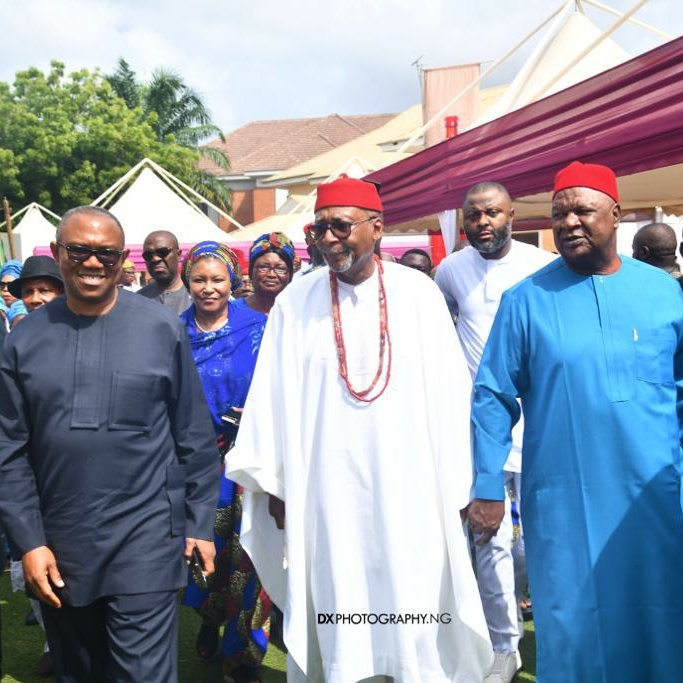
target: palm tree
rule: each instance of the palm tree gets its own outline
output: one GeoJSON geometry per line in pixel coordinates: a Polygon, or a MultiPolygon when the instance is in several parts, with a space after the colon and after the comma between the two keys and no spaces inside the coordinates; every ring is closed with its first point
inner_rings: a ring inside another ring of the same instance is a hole
{"type": "Polygon", "coordinates": [[[182,78],[175,72],[164,68],[155,70],[149,83],[144,89],[143,108],[147,115],[155,112],[158,118],[152,125],[161,141],[168,135],[174,135],[177,142],[186,146],[196,146],[210,135],[222,133],[212,122],[210,114],[197,93],[183,82],[182,78]]]}
{"type": "MultiPolygon", "coordinates": [[[[226,171],[230,168],[229,160],[224,151],[202,143],[211,136],[217,136],[221,141],[225,139],[221,130],[212,122],[210,113],[197,92],[185,84],[181,76],[169,69],[160,68],[154,71],[148,84],[139,83],[135,74],[124,59],[120,58],[115,72],[106,78],[118,96],[122,98],[130,108],[141,107],[143,119],[149,121],[160,142],[171,142],[196,150],[226,171]]],[[[192,173],[189,184],[197,191],[226,212],[231,210],[231,192],[216,177],[196,168],[192,173]]]]}
{"type": "MultiPolygon", "coordinates": [[[[151,124],[160,140],[165,141],[171,135],[178,144],[195,149],[226,171],[230,168],[229,159],[221,149],[201,143],[211,136],[217,136],[221,141],[225,140],[222,131],[212,123],[210,113],[202,101],[198,93],[184,83],[181,77],[171,70],[160,68],[153,73],[151,81],[145,88],[143,98],[143,109],[150,120],[152,113],[156,114],[156,120],[151,124]]],[[[230,206],[230,191],[214,176],[199,170],[193,176],[193,188],[225,210],[230,206]]]]}

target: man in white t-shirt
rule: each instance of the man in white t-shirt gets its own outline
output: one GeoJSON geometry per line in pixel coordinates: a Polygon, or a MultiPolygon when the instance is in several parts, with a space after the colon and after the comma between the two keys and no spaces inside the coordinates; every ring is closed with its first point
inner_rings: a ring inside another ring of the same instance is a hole
{"type": "MultiPolygon", "coordinates": [[[[437,269],[435,280],[441,290],[456,321],[456,326],[471,374],[474,379],[503,292],[554,259],[555,255],[511,238],[514,213],[510,196],[504,186],[494,182],[483,182],[472,187],[467,193],[463,207],[464,227],[470,245],[444,259],[437,269]]],[[[515,589],[512,549],[512,522],[510,512],[510,500],[507,491],[512,488],[519,506],[521,462],[522,424],[522,419],[513,431],[513,445],[506,463],[506,515],[498,533],[488,543],[475,542],[478,583],[495,655],[494,666],[486,679],[487,683],[508,683],[521,667],[518,645],[520,637],[515,589]]]]}

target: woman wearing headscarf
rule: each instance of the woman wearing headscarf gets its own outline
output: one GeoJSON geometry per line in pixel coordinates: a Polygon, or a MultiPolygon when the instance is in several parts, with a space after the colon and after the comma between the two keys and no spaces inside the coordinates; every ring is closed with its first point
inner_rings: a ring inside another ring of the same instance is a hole
{"type": "Polygon", "coordinates": [[[295,254],[294,245],[284,233],[278,232],[264,233],[254,241],[250,249],[249,258],[249,276],[254,291],[245,299],[247,304],[254,310],[262,312],[267,315],[273,306],[276,297],[293,278],[295,254]]]}
{"type": "MultiPolygon", "coordinates": [[[[269,310],[268,301],[290,281],[286,277],[279,289],[273,286],[271,274],[257,271],[256,278],[263,274],[262,283],[247,299],[231,300],[231,293],[240,283],[241,275],[238,257],[227,245],[203,241],[189,251],[183,264],[182,277],[193,303],[181,316],[187,328],[194,358],[212,416],[222,457],[234,442],[239,415],[247,396],[269,310]]],[[[184,599],[184,604],[196,608],[203,619],[196,644],[198,656],[209,660],[221,649],[226,677],[238,683],[259,681],[258,670],[267,649],[271,602],[263,590],[252,564],[239,542],[242,489],[224,477],[221,466],[221,486],[215,525],[216,571],[209,581],[208,591],[200,588],[192,575],[184,599]],[[223,638],[219,638],[219,626],[225,624],[223,638]]],[[[283,267],[279,260],[276,268],[283,267]]]]}
{"type": "Polygon", "coordinates": [[[8,287],[9,283],[20,277],[22,269],[22,265],[20,261],[16,260],[9,260],[4,264],[0,270],[0,296],[2,303],[0,303],[0,310],[1,320],[6,332],[9,332],[10,326],[7,314],[12,304],[18,301],[10,292],[8,287]]]}

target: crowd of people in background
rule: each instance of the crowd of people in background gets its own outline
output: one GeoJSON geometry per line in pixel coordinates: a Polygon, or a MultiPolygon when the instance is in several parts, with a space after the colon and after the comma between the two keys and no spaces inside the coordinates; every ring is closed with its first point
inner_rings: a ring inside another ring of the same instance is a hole
{"type": "Polygon", "coordinates": [[[14,590],[29,592],[28,620],[47,632],[44,653],[36,653],[37,673],[67,681],[177,681],[177,590],[201,618],[194,649],[201,660],[221,659],[226,682],[257,683],[270,639],[287,648],[289,681],[477,681],[509,683],[521,669],[522,603],[533,597],[539,682],[683,680],[683,651],[675,645],[683,602],[675,587],[683,569],[680,451],[683,395],[683,297],[675,231],[663,222],[645,225],[633,237],[633,259],[616,253],[620,209],[616,178],[609,167],[575,162],[558,172],[553,185],[554,254],[513,239],[514,203],[504,186],[487,180],[470,187],[463,204],[464,241],[435,268],[427,251],[409,248],[397,260],[381,250],[383,204],[374,184],[344,177],[318,187],[314,221],[302,229],[309,259],[302,262],[289,238],[280,231],[262,234],[243,258],[227,244],[204,240],[184,253],[172,231],[151,231],[143,243],[144,280],[129,257],[123,228],[113,214],[96,207],[77,207],[62,217],[49,255],[6,262],[0,272],[0,336],[5,337],[0,367],[0,514],[14,590]]]}

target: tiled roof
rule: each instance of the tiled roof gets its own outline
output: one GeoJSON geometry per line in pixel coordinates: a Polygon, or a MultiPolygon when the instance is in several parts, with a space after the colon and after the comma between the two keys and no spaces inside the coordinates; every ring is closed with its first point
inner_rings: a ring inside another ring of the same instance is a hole
{"type": "Polygon", "coordinates": [[[395,116],[382,126],[350,141],[273,175],[263,182],[264,186],[280,187],[288,184],[297,178],[319,182],[342,170],[354,176],[347,166],[355,161],[367,172],[381,168],[388,164],[410,156],[411,152],[396,153],[395,149],[386,152],[381,145],[393,143],[398,147],[398,142],[409,138],[422,123],[422,106],[418,104],[395,116]]]}
{"type": "MultiPolygon", "coordinates": [[[[226,173],[235,174],[262,171],[277,171],[289,168],[344,144],[383,125],[393,118],[396,114],[361,115],[345,116],[333,114],[326,117],[299,119],[260,121],[249,123],[226,135],[224,143],[216,140],[209,145],[225,150],[230,160],[231,170],[226,173]]],[[[200,168],[215,175],[225,175],[226,171],[205,158],[200,161],[200,168]]]]}

